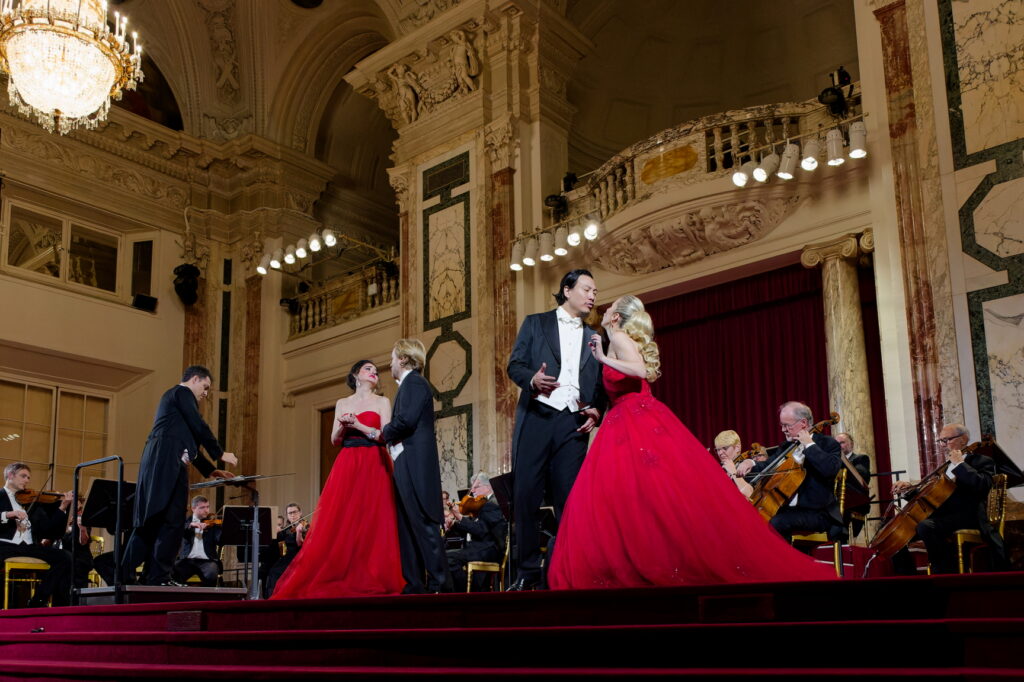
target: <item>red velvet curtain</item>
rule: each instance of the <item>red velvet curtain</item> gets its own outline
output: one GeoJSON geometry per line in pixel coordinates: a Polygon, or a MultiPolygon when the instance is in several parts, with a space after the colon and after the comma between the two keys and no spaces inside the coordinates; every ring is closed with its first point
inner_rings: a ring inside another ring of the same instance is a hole
{"type": "Polygon", "coordinates": [[[789,399],[808,403],[818,420],[829,413],[821,276],[819,269],[807,269],[798,264],[770,272],[649,304],[661,357],[663,376],[652,387],[656,396],[668,405],[704,445],[711,446],[716,433],[731,428],[738,432],[746,449],[752,441],[771,446],[782,442],[777,407],[789,399]]]}

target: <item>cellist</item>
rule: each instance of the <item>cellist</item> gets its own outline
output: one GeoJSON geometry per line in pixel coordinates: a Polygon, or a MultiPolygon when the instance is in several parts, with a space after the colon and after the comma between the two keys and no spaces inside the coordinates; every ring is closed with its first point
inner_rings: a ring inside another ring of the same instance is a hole
{"type": "MultiPolygon", "coordinates": [[[[987,515],[987,499],[997,467],[992,459],[978,452],[963,452],[970,439],[969,431],[963,424],[952,423],[943,426],[935,442],[948,463],[943,474],[956,483],[955,491],[932,514],[917,525],[916,536],[924,542],[933,574],[958,572],[955,549],[950,541],[956,531],[962,529],[980,529],[985,540],[993,550],[998,567],[1006,561],[1003,542],[996,529],[989,523],[987,515]]],[[[916,484],[908,481],[896,481],[892,487],[893,496],[897,496],[913,489],[916,484]]],[[[905,549],[892,558],[898,570],[908,557],[905,549]]]]}
{"type": "MultiPolygon", "coordinates": [[[[773,528],[788,541],[795,534],[827,532],[832,536],[841,537],[845,534],[834,491],[834,479],[842,467],[839,443],[832,438],[823,434],[810,432],[813,423],[813,414],[808,405],[791,400],[780,407],[779,415],[780,427],[786,440],[776,451],[781,452],[793,443],[798,443],[792,456],[806,471],[806,478],[785,506],[780,509],[770,521],[773,528]]],[[[751,479],[768,463],[759,463],[753,467],[751,479]]]]}

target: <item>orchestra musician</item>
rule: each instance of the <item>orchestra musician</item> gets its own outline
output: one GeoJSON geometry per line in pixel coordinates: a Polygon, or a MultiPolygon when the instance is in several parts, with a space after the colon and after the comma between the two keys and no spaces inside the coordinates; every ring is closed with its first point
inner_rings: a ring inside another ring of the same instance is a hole
{"type": "Polygon", "coordinates": [[[204,588],[216,586],[222,567],[219,557],[219,552],[222,526],[218,523],[210,520],[210,502],[205,496],[197,495],[191,501],[192,515],[186,523],[181,547],[172,571],[173,581],[183,584],[193,576],[198,575],[204,588]]]}
{"type": "MultiPolygon", "coordinates": [[[[792,535],[825,532],[832,538],[841,538],[846,534],[834,492],[835,477],[843,466],[840,457],[840,447],[836,440],[823,434],[810,432],[813,422],[813,414],[808,406],[799,402],[791,401],[782,405],[779,412],[780,427],[786,439],[779,447],[779,451],[797,442],[792,456],[806,471],[806,478],[786,505],[780,509],[770,521],[771,526],[787,540],[791,540],[792,535]]],[[[766,468],[767,463],[758,463],[752,469],[752,473],[756,474],[766,468]]]]}
{"type": "Polygon", "coordinates": [[[277,582],[298,553],[304,543],[305,535],[308,529],[308,523],[302,519],[302,509],[298,503],[292,502],[286,506],[286,526],[276,535],[277,545],[280,549],[280,554],[272,564],[267,574],[265,596],[269,598],[272,594],[277,582]]]}
{"type": "MultiPolygon", "coordinates": [[[[742,450],[741,438],[733,429],[720,432],[715,438],[714,443],[715,452],[721,464],[722,468],[734,482],[739,490],[744,496],[749,498],[753,492],[753,488],[738,472],[735,460],[740,454],[742,450]]],[[[750,458],[751,465],[756,464],[755,460],[750,458]]]]}
{"type": "Polygon", "coordinates": [[[59,504],[42,502],[38,496],[33,503],[29,498],[28,485],[31,479],[31,468],[23,462],[13,462],[4,467],[5,494],[0,495],[0,560],[18,556],[27,556],[43,560],[50,566],[49,570],[45,571],[38,587],[28,603],[29,608],[45,606],[52,596],[53,606],[64,606],[70,603],[71,560],[68,552],[41,543],[46,539],[53,540],[60,537],[67,525],[67,510],[73,500],[70,491],[57,497],[59,504]]]}
{"type": "MultiPolygon", "coordinates": [[[[915,535],[925,543],[932,573],[954,573],[958,570],[954,546],[951,542],[952,535],[959,529],[978,529],[993,551],[997,568],[1005,568],[1005,551],[1003,542],[998,532],[988,521],[987,502],[996,468],[995,462],[989,457],[975,452],[963,453],[970,439],[969,431],[963,424],[953,423],[943,426],[936,441],[948,464],[943,474],[955,483],[955,491],[932,514],[917,525],[915,535]]],[[[902,495],[913,489],[916,484],[908,481],[893,482],[892,491],[894,495],[902,495]]],[[[905,549],[892,559],[899,569],[909,556],[905,549]]]]}
{"type": "MultiPolygon", "coordinates": [[[[454,518],[453,529],[463,533],[468,537],[464,549],[448,550],[447,555],[448,564],[456,591],[465,591],[466,583],[466,565],[471,561],[480,561],[500,563],[504,552],[508,526],[500,507],[497,503],[488,476],[482,472],[473,476],[469,493],[465,499],[466,506],[459,506],[463,503],[453,503],[450,508],[454,518]],[[481,507],[471,517],[465,513],[470,501],[478,502],[483,498],[481,507]]],[[[474,577],[474,587],[482,587],[482,582],[485,578],[481,573],[474,577]],[[476,584],[479,577],[481,584],[476,584]]]]}
{"type": "MultiPolygon", "coordinates": [[[[840,445],[842,454],[866,483],[870,477],[870,457],[866,454],[854,453],[855,441],[852,435],[848,433],[843,432],[836,434],[835,439],[840,445]]],[[[870,508],[870,502],[856,507],[848,507],[846,511],[855,513],[862,517],[867,515],[870,508]]],[[[851,534],[855,537],[859,534],[864,524],[862,520],[855,518],[851,521],[851,534]]],[[[847,476],[847,487],[854,487],[867,497],[869,490],[863,489],[851,476],[847,476]]]]}
{"type": "Polygon", "coordinates": [[[79,496],[74,526],[70,517],[67,529],[60,542],[60,549],[70,553],[73,543],[75,547],[73,573],[73,585],[77,588],[85,588],[89,586],[88,577],[94,566],[91,550],[91,529],[81,525],[83,510],[87,499],[79,496]]]}

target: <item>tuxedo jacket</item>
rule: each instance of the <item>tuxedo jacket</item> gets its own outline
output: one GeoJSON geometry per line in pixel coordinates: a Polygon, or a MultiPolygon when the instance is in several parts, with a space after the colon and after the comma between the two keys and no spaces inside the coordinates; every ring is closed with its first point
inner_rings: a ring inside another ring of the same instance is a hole
{"type": "Polygon", "coordinates": [[[847,458],[850,463],[857,471],[861,476],[865,482],[869,482],[870,472],[870,460],[869,456],[865,454],[851,453],[847,458]]]}
{"type": "Polygon", "coordinates": [[[417,370],[408,373],[402,381],[395,398],[391,419],[382,430],[382,439],[389,444],[402,443],[403,451],[395,461],[394,480],[406,510],[418,509],[422,517],[439,526],[443,521],[440,474],[434,420],[433,393],[429,383],[417,370]]]}
{"type": "MultiPolygon", "coordinates": [[[[67,511],[61,511],[57,503],[49,504],[36,504],[29,513],[33,544],[37,544],[44,539],[57,540],[63,536],[68,520],[67,511]]],[[[17,530],[17,523],[15,519],[10,519],[0,525],[0,540],[12,540],[17,530]]],[[[9,498],[5,491],[0,491],[0,514],[14,510],[9,498]]],[[[29,506],[25,504],[24,508],[28,510],[29,506]]]]}
{"type": "MultiPolygon", "coordinates": [[[[513,461],[515,461],[524,417],[530,403],[537,395],[530,383],[542,364],[547,363],[546,374],[557,378],[561,371],[562,362],[558,318],[555,310],[528,315],[523,321],[513,348],[507,368],[507,375],[522,389],[517,406],[513,447],[513,461]]],[[[601,365],[593,356],[588,345],[591,337],[596,331],[583,324],[580,358],[571,360],[579,362],[580,403],[594,407],[603,412],[606,402],[606,397],[601,380],[601,365]]]]}
{"type": "MultiPolygon", "coordinates": [[[[219,561],[219,551],[221,532],[222,530],[220,526],[210,526],[202,533],[202,539],[204,550],[209,560],[214,561],[219,561]]],[[[177,561],[181,561],[187,559],[193,548],[196,534],[196,529],[191,527],[191,517],[185,524],[185,528],[181,548],[177,557],[177,561]]]]}
{"type": "MultiPolygon", "coordinates": [[[[838,516],[838,502],[834,494],[835,477],[843,466],[840,456],[841,448],[838,442],[825,434],[812,433],[813,445],[805,447],[803,467],[806,472],[805,480],[797,490],[797,508],[826,510],[842,524],[838,516]]],[[[752,470],[753,475],[766,468],[775,459],[771,459],[767,462],[758,463],[752,470]]],[[[778,452],[790,445],[788,441],[780,444],[778,452]]]]}
{"type": "Polygon", "coordinates": [[[468,561],[498,561],[504,552],[507,532],[507,523],[499,505],[491,499],[486,502],[474,518],[465,516],[460,520],[455,522],[452,527],[471,536],[471,540],[462,551],[463,557],[468,561]]]}
{"type": "Polygon", "coordinates": [[[965,527],[977,527],[986,541],[995,551],[997,568],[1005,568],[1005,549],[1003,540],[998,531],[988,520],[988,497],[993,483],[992,478],[997,472],[996,462],[987,456],[976,453],[968,453],[965,457],[964,462],[953,469],[956,486],[955,492],[932,514],[937,518],[956,516],[974,522],[965,527]]]}
{"type": "Polygon", "coordinates": [[[163,394],[156,413],[153,426],[142,455],[136,492],[133,523],[137,527],[144,525],[146,520],[164,510],[175,490],[175,484],[183,466],[182,455],[186,450],[191,461],[204,476],[209,476],[216,467],[198,452],[200,444],[215,461],[222,456],[223,451],[212,432],[199,413],[197,399],[187,386],[177,385],[163,394]]]}

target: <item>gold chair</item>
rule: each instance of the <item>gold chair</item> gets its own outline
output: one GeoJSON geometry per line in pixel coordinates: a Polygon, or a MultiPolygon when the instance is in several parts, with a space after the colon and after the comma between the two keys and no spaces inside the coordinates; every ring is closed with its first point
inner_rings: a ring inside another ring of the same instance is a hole
{"type": "MultiPolygon", "coordinates": [[[[1005,521],[1005,505],[1007,490],[1007,476],[1003,474],[993,475],[993,484],[987,500],[987,513],[989,521],[999,534],[1003,536],[1005,521]]],[[[988,546],[979,529],[962,529],[955,532],[954,539],[957,549],[958,567],[960,575],[964,573],[964,544],[977,545],[971,550],[969,572],[973,573],[973,552],[982,547],[988,546]]]]}
{"type": "Polygon", "coordinates": [[[474,572],[487,572],[492,574],[491,579],[491,591],[493,591],[494,583],[494,574],[497,574],[499,590],[504,592],[504,581],[505,571],[509,556],[511,543],[509,535],[506,535],[505,551],[500,564],[495,562],[471,561],[467,563],[467,576],[466,581],[468,594],[471,590],[472,584],[472,577],[474,572]]]}
{"type": "Polygon", "coordinates": [[[45,561],[31,557],[8,557],[4,562],[4,611],[10,607],[10,589],[12,583],[31,583],[30,599],[34,594],[36,588],[41,581],[37,574],[49,570],[50,566],[45,561]],[[20,571],[31,572],[32,576],[12,576],[12,571],[20,571]]]}
{"type": "MultiPolygon", "coordinates": [[[[820,545],[833,544],[833,559],[837,577],[843,577],[844,571],[842,553],[842,541],[830,541],[826,532],[797,535],[792,536],[792,544],[801,543],[820,545]]],[[[843,468],[836,476],[834,486],[834,493],[838,500],[840,517],[844,517],[845,507],[845,498],[847,470],[843,468]]]]}

